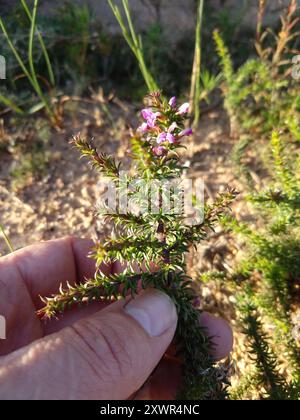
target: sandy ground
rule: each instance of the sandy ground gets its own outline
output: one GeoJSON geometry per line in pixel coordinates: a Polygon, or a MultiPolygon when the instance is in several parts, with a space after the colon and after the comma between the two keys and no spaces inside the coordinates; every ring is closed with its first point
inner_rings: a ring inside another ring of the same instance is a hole
{"type": "MultiPolygon", "coordinates": [[[[133,125],[137,122],[135,110],[124,105],[123,109],[112,104],[111,109],[111,115],[114,120],[115,128],[105,121],[105,117],[100,109],[85,106],[80,108],[76,116],[68,121],[63,133],[53,133],[45,148],[45,152],[51,156],[45,168],[45,174],[36,179],[27,175],[26,187],[19,190],[12,190],[10,171],[13,165],[14,156],[5,152],[0,152],[1,165],[0,170],[0,221],[5,228],[15,248],[24,246],[36,241],[45,240],[64,235],[76,235],[86,237],[94,236],[97,229],[94,216],[94,206],[99,195],[97,191],[98,175],[90,169],[85,160],[79,160],[78,152],[71,147],[69,142],[73,135],[80,131],[84,135],[95,138],[95,143],[100,151],[112,154],[121,160],[126,154],[129,138],[125,120],[133,125]]],[[[207,195],[211,198],[225,189],[227,185],[241,187],[235,177],[230,158],[233,142],[228,135],[228,123],[225,112],[216,110],[206,115],[199,130],[196,134],[191,167],[191,173],[195,176],[203,178],[205,182],[207,195]]],[[[30,142],[34,142],[35,136],[27,133],[22,125],[17,135],[13,134],[17,141],[29,141],[28,147],[30,151],[30,142]]],[[[0,242],[0,253],[6,253],[5,244],[0,242]]],[[[10,129],[3,126],[7,137],[11,136],[10,129]]],[[[236,210],[240,200],[234,206],[236,210]]],[[[22,162],[22,156],[17,159],[22,162]]]]}

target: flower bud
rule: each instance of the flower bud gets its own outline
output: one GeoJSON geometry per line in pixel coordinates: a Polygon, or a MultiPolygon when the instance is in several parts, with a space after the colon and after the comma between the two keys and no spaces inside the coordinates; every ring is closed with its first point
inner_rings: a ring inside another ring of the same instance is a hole
{"type": "Polygon", "coordinates": [[[157,146],[152,149],[154,154],[157,156],[165,156],[167,153],[167,149],[165,147],[161,146],[157,146]]]}
{"type": "Polygon", "coordinates": [[[185,103],[181,106],[180,107],[178,111],[178,115],[182,115],[182,116],[188,113],[190,109],[190,105],[189,103],[185,103]]]}
{"type": "Polygon", "coordinates": [[[173,109],[175,109],[177,104],[177,99],[176,97],[172,97],[169,102],[170,107],[173,109]]]}

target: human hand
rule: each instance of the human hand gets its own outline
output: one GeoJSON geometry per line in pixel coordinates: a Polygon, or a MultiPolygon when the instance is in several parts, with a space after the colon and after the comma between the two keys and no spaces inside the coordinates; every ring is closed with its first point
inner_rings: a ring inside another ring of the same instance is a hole
{"type": "MultiPolygon", "coordinates": [[[[0,340],[0,399],[33,399],[37,400],[66,399],[99,400],[129,399],[134,393],[136,399],[173,399],[180,384],[180,366],[167,357],[162,358],[174,337],[177,321],[177,316],[174,304],[166,295],[154,290],[144,292],[134,300],[120,301],[110,304],[95,302],[87,306],[72,309],[57,320],[45,321],[39,319],[35,314],[43,305],[39,296],[48,296],[57,293],[60,285],[73,284],[83,281],[85,277],[92,277],[95,269],[94,262],[86,257],[92,245],[90,241],[71,238],[65,238],[28,247],[0,259],[0,314],[5,317],[7,325],[7,340],[0,340]],[[159,363],[159,365],[150,379],[146,381],[159,363]]],[[[232,331],[225,321],[204,313],[201,317],[201,324],[207,328],[209,335],[214,337],[215,347],[213,356],[217,359],[222,359],[228,355],[232,347],[232,331]]],[[[121,269],[117,264],[101,267],[106,274],[116,273],[121,269]]]]}

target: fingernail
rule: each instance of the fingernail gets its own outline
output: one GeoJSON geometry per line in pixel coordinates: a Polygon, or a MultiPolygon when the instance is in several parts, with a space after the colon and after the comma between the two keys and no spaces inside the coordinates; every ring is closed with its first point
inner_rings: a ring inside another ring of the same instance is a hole
{"type": "Polygon", "coordinates": [[[161,336],[165,332],[177,323],[177,313],[175,305],[167,295],[157,290],[149,290],[131,301],[125,306],[124,311],[138,322],[150,336],[155,337],[161,336]]]}

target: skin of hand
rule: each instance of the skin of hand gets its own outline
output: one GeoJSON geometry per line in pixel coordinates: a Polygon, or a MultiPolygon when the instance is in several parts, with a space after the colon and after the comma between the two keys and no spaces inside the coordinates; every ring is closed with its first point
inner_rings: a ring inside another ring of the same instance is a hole
{"type": "MultiPolygon", "coordinates": [[[[92,245],[91,241],[68,237],[31,246],[18,251],[0,259],[0,314],[6,318],[7,340],[0,340],[0,399],[5,400],[106,400],[123,400],[131,398],[147,400],[156,399],[164,400],[173,399],[180,384],[181,369],[179,364],[170,357],[164,355],[173,339],[177,323],[177,315],[173,302],[163,293],[153,290],[146,291],[134,299],[107,304],[96,302],[86,306],[72,309],[57,320],[43,321],[36,316],[36,311],[42,308],[43,304],[38,296],[49,296],[58,292],[60,285],[75,284],[93,276],[95,270],[94,261],[86,257],[92,245]]],[[[200,322],[214,338],[215,347],[213,356],[219,360],[227,356],[232,349],[233,339],[231,328],[225,321],[203,312],[200,322]]],[[[117,264],[101,267],[106,274],[116,273],[121,269],[117,264]]]]}

